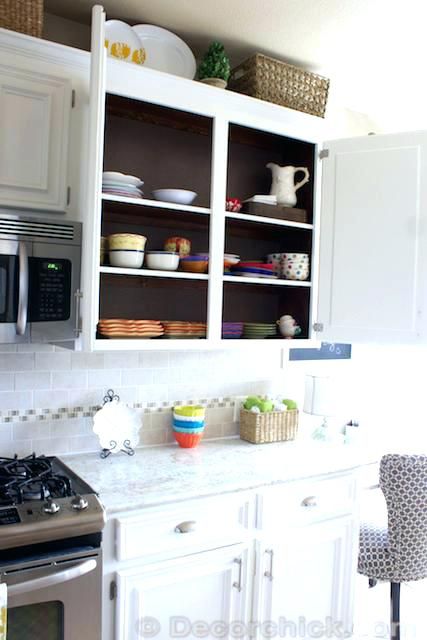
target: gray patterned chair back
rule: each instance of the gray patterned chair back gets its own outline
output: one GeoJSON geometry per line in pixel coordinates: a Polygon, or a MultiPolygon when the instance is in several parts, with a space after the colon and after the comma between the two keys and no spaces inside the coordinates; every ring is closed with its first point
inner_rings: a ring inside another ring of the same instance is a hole
{"type": "Polygon", "coordinates": [[[389,549],[399,581],[409,581],[422,579],[427,577],[427,456],[421,455],[405,455],[392,454],[383,456],[380,467],[380,485],[386,501],[388,514],[388,537],[389,549]]]}

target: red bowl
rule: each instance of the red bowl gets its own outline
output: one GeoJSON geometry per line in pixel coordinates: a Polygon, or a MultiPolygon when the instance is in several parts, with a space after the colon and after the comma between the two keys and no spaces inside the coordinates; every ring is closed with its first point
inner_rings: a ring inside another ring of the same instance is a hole
{"type": "Polygon", "coordinates": [[[192,448],[196,447],[199,443],[202,437],[203,433],[195,434],[178,432],[174,432],[175,441],[176,440],[180,447],[185,448],[192,448]]]}

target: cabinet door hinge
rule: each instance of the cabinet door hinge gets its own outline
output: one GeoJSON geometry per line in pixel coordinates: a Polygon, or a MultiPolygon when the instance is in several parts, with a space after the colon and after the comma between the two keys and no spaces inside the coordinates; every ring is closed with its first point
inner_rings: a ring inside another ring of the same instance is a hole
{"type": "Polygon", "coordinates": [[[114,581],[113,580],[110,584],[109,595],[110,600],[112,601],[116,599],[117,597],[117,583],[114,581]]]}
{"type": "Polygon", "coordinates": [[[72,89],[71,96],[71,107],[74,108],[76,103],[76,93],[75,89],[72,89]]]}
{"type": "Polygon", "coordinates": [[[317,322],[316,321],[313,325],[313,330],[316,332],[323,332],[324,328],[324,327],[323,323],[317,322]]]}
{"type": "Polygon", "coordinates": [[[329,149],[325,149],[327,148],[320,150],[319,154],[319,158],[321,159],[328,158],[329,156],[329,149]]]}
{"type": "Polygon", "coordinates": [[[71,188],[69,185],[67,188],[67,195],[66,199],[67,201],[67,205],[69,205],[71,200],[71,188]]]}

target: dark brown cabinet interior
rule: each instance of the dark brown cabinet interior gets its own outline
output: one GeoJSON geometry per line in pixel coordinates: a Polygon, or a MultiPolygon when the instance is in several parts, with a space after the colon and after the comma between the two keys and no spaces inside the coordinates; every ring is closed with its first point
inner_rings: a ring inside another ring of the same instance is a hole
{"type": "Polygon", "coordinates": [[[209,248],[209,230],[210,216],[206,214],[201,214],[163,209],[153,207],[137,206],[122,203],[110,202],[108,200],[103,202],[102,235],[107,236],[114,233],[131,233],[143,235],[147,238],[146,251],[159,251],[163,250],[166,239],[176,236],[188,238],[191,242],[192,252],[207,252],[209,248]]]}
{"type": "Polygon", "coordinates": [[[297,192],[298,207],[307,210],[308,217],[307,222],[313,223],[313,200],[315,172],[315,148],[313,144],[270,133],[249,128],[230,123],[229,136],[227,186],[227,197],[233,197],[244,200],[256,194],[269,194],[271,185],[271,171],[265,167],[270,161],[282,166],[289,165],[306,167],[310,174],[310,181],[297,192]]]}
{"type": "Polygon", "coordinates": [[[114,275],[103,273],[101,277],[100,296],[100,317],[107,318],[190,321],[201,322],[207,322],[207,281],[189,280],[174,280],[166,278],[147,278],[135,276],[114,275]]]}
{"type": "MultiPolygon", "coordinates": [[[[255,284],[236,282],[225,282],[223,296],[223,322],[275,323],[282,315],[288,314],[293,316],[301,328],[299,339],[309,337],[309,316],[310,288],[275,286],[271,284],[255,284]]],[[[278,332],[277,338],[281,337],[278,332]]]]}
{"type": "Polygon", "coordinates": [[[104,153],[104,170],[117,171],[138,176],[143,182],[144,197],[151,199],[153,190],[167,188],[187,189],[198,193],[193,206],[210,207],[212,129],[212,120],[202,116],[147,103],[119,96],[108,94],[106,102],[104,153]]]}

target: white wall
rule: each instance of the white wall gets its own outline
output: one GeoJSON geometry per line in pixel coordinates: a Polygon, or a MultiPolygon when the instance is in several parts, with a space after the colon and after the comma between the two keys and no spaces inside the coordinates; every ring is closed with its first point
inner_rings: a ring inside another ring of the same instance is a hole
{"type": "Polygon", "coordinates": [[[44,39],[80,49],[90,50],[90,26],[52,14],[44,13],[43,36],[44,39]]]}

